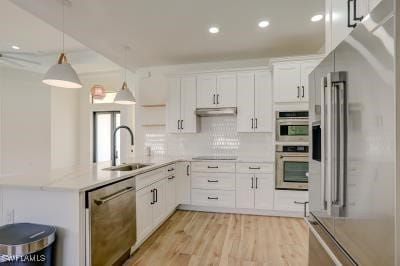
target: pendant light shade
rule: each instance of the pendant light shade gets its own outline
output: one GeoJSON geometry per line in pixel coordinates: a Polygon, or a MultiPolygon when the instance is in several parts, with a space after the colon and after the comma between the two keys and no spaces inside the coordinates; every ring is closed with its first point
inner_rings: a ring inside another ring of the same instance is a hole
{"type": "Polygon", "coordinates": [[[136,100],[132,93],[127,86],[127,84],[128,83],[124,82],[121,90],[117,92],[117,93],[114,99],[114,103],[121,104],[135,104],[136,102],[136,100]]]}
{"type": "Polygon", "coordinates": [[[82,84],[76,72],[68,62],[66,57],[64,53],[61,53],[58,62],[49,69],[45,75],[43,79],[43,83],[56,87],[69,88],[82,88],[82,84]]]}
{"type": "Polygon", "coordinates": [[[91,89],[91,94],[94,99],[104,99],[105,97],[106,96],[104,87],[100,85],[94,85],[91,89]]]}

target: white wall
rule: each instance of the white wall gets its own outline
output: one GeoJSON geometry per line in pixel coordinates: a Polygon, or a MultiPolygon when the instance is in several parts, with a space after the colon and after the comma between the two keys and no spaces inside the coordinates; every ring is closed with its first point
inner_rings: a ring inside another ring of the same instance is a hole
{"type": "Polygon", "coordinates": [[[156,123],[166,116],[166,108],[145,108],[140,105],[147,104],[165,104],[167,97],[167,80],[168,76],[179,73],[202,71],[208,71],[252,67],[263,67],[268,66],[269,60],[263,59],[196,64],[143,68],[137,70],[136,80],[138,91],[138,102],[136,112],[136,133],[137,141],[135,147],[135,151],[137,155],[143,155],[146,146],[151,146],[153,154],[182,155],[203,155],[207,154],[216,155],[227,155],[267,157],[272,156],[273,148],[272,133],[240,134],[236,132],[236,117],[217,117],[201,118],[201,131],[197,134],[168,134],[165,127],[144,127],[143,124],[147,124],[152,122],[156,123]]]}
{"type": "Polygon", "coordinates": [[[53,88],[51,90],[51,108],[50,112],[51,120],[51,164],[52,168],[63,168],[79,164],[79,115],[80,111],[79,100],[79,89],[53,88]]]}
{"type": "Polygon", "coordinates": [[[40,82],[43,75],[36,73],[8,68],[0,67],[0,75],[1,85],[0,89],[1,105],[1,116],[0,120],[1,128],[1,140],[0,144],[1,156],[1,174],[8,174],[44,170],[49,169],[51,165],[50,159],[51,155],[50,138],[51,127],[50,120],[50,88],[40,82]]]}

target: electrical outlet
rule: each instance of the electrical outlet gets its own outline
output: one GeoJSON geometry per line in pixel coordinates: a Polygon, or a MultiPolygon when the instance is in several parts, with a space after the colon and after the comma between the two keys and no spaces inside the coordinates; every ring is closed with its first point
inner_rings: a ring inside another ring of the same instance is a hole
{"type": "Polygon", "coordinates": [[[6,219],[5,223],[8,224],[13,224],[14,222],[15,217],[15,213],[14,209],[10,209],[6,210],[6,219]]]}

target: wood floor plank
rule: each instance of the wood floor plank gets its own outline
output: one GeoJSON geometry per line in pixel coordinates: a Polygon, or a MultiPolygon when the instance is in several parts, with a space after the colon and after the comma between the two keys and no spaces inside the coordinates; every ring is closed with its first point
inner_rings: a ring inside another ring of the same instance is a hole
{"type": "Polygon", "coordinates": [[[291,265],[300,266],[307,265],[308,243],[308,229],[303,219],[297,218],[274,217],[232,214],[213,213],[186,211],[176,211],[132,256],[125,264],[125,266],[142,265],[140,266],[189,265],[194,266],[213,265],[230,266],[234,265],[247,266],[259,266],[291,265]]]}

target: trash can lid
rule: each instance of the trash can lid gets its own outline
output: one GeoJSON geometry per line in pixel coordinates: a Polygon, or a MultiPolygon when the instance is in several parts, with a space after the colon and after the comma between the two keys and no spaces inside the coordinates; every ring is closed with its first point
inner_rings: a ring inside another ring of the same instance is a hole
{"type": "Polygon", "coordinates": [[[55,240],[55,236],[56,228],[52,226],[43,225],[30,223],[18,223],[14,224],[10,224],[6,225],[0,227],[0,255],[21,255],[21,256],[33,253],[41,250],[52,244],[55,240]]]}

